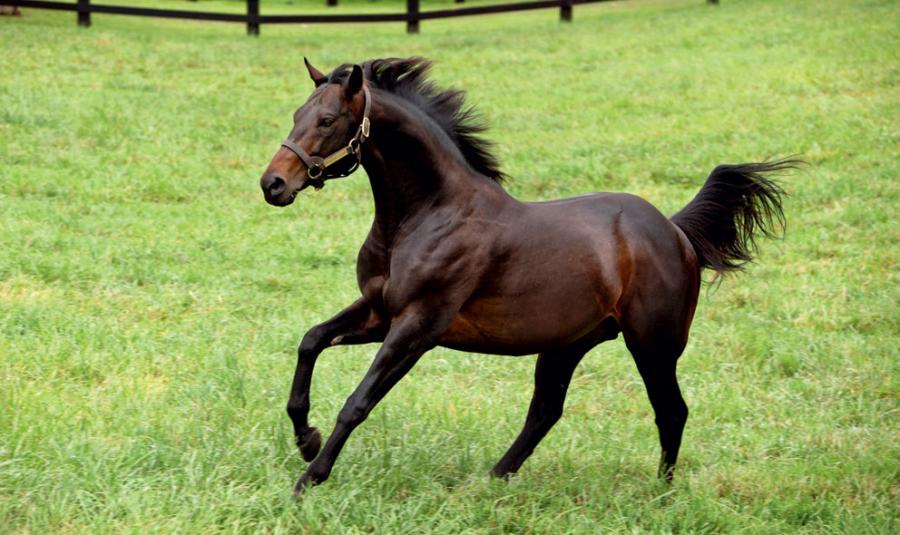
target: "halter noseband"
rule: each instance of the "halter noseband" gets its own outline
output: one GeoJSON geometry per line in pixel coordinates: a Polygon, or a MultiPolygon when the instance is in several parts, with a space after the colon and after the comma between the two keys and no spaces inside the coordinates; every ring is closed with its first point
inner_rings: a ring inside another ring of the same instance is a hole
{"type": "Polygon", "coordinates": [[[367,87],[363,86],[365,102],[362,120],[355,134],[349,141],[346,146],[325,157],[315,155],[311,156],[290,139],[284,140],[281,145],[294,153],[307,167],[308,182],[317,189],[321,189],[324,185],[325,180],[348,176],[357,170],[361,162],[361,144],[369,137],[370,129],[369,115],[371,104],[371,97],[367,87]],[[347,169],[342,171],[328,170],[331,167],[348,156],[355,156],[355,162],[347,169]]]}

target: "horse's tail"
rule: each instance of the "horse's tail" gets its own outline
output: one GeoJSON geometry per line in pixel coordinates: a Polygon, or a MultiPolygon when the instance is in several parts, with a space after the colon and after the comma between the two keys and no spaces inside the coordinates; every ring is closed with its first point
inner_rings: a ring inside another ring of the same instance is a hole
{"type": "Polygon", "coordinates": [[[739,270],[752,259],[757,250],[755,239],[760,234],[769,237],[777,236],[784,227],[785,221],[781,200],[786,194],[779,184],[764,175],[795,168],[802,162],[793,158],[769,162],[720,165],[714,169],[696,196],[681,210],[669,219],[686,234],[694,249],[701,267],[716,271],[718,277],[729,271],[739,270]]]}

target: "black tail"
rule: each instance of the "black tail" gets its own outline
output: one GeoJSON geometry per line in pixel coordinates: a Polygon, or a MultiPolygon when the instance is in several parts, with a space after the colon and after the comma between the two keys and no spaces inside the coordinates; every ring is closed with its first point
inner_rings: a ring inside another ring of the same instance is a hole
{"type": "Polygon", "coordinates": [[[777,183],[763,175],[795,168],[803,161],[792,159],[771,162],[730,165],[720,165],[714,169],[699,192],[692,201],[669,219],[684,231],[695,250],[701,267],[713,269],[719,276],[729,271],[739,270],[752,259],[757,250],[755,239],[759,233],[770,238],[776,236],[785,223],[782,202],[785,192],[777,183]]]}

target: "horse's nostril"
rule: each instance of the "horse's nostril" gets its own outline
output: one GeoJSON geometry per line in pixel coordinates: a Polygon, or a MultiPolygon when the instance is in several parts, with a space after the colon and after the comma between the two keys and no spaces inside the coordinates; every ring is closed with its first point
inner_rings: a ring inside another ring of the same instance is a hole
{"type": "Polygon", "coordinates": [[[275,196],[280,195],[285,189],[285,183],[284,179],[280,176],[276,175],[270,175],[265,177],[263,187],[270,195],[275,196]]]}
{"type": "Polygon", "coordinates": [[[271,187],[270,190],[273,194],[277,194],[283,192],[285,185],[285,181],[280,177],[275,177],[275,178],[271,187]]]}

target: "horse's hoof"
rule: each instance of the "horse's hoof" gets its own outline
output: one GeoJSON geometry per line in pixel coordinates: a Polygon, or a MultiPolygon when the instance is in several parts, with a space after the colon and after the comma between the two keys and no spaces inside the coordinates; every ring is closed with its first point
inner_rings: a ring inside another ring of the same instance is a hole
{"type": "Polygon", "coordinates": [[[300,498],[307,488],[307,487],[312,486],[312,482],[307,479],[305,475],[299,480],[294,487],[292,496],[295,498],[300,498]]]}
{"type": "Polygon", "coordinates": [[[515,474],[515,472],[509,471],[495,467],[490,472],[490,476],[493,478],[500,479],[505,481],[509,481],[515,474]]]}
{"type": "Polygon", "coordinates": [[[294,487],[293,494],[295,498],[300,496],[310,488],[319,484],[327,479],[327,476],[317,476],[307,471],[298,480],[294,487]]]}
{"type": "Polygon", "coordinates": [[[659,479],[671,484],[674,478],[675,464],[671,464],[663,462],[661,462],[658,471],[657,475],[659,479]]]}
{"type": "Polygon", "coordinates": [[[304,433],[303,437],[298,437],[297,441],[297,445],[300,451],[302,458],[307,462],[311,462],[317,455],[321,447],[322,440],[321,435],[317,428],[311,427],[304,433]]]}

